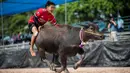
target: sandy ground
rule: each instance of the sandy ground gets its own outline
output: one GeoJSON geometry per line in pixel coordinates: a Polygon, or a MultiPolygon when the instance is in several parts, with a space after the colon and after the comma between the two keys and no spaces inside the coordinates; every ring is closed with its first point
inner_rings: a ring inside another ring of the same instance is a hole
{"type": "MultiPolygon", "coordinates": [[[[130,67],[82,67],[78,68],[77,70],[75,70],[72,68],[68,68],[70,72],[71,73],[130,73],[130,67]]],[[[21,68],[19,69],[0,69],[0,73],[56,73],[54,72],[49,70],[49,68],[21,68]]],[[[63,71],[62,73],[64,73],[63,71]]]]}

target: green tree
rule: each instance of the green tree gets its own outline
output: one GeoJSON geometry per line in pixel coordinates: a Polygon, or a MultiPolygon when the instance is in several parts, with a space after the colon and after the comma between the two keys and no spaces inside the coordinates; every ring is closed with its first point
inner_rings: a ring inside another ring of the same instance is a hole
{"type": "MultiPolygon", "coordinates": [[[[116,14],[118,10],[121,11],[123,11],[125,5],[122,5],[127,2],[123,2],[124,0],[123,1],[121,0],[115,1],[117,0],[78,0],[78,1],[67,4],[68,23],[69,24],[76,22],[80,20],[80,21],[93,20],[94,18],[98,18],[99,16],[99,15],[103,14],[105,15],[109,15],[110,13],[115,14],[116,14]],[[74,14],[77,13],[78,13],[79,18],[76,18],[78,17],[74,14]]],[[[64,12],[65,5],[60,5],[60,7],[56,9],[56,10],[55,14],[57,19],[59,22],[60,23],[64,23],[64,18],[65,10],[64,12]]]]}
{"type": "MultiPolygon", "coordinates": [[[[9,16],[3,16],[3,20],[4,32],[5,36],[7,34],[13,35],[11,34],[17,34],[19,32],[23,32],[26,30],[24,29],[27,25],[28,27],[28,20],[32,13],[33,15],[33,12],[32,12],[27,12],[25,13],[17,14],[9,16]]],[[[0,28],[2,29],[2,23],[0,23],[0,28]]],[[[2,33],[2,31],[1,29],[0,33],[2,33]]],[[[1,16],[1,18],[2,18],[2,17],[1,16]]]]}

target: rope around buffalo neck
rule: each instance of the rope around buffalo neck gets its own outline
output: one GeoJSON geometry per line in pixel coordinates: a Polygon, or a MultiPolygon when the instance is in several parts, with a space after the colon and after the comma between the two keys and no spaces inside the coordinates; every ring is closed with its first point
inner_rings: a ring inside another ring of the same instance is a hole
{"type": "Polygon", "coordinates": [[[82,26],[79,33],[80,40],[81,42],[79,46],[80,48],[84,48],[82,47],[86,44],[85,43],[83,40],[83,33],[84,31],[82,26]]]}
{"type": "Polygon", "coordinates": [[[81,27],[79,34],[79,36],[82,43],[83,40],[83,27],[81,27]]]}

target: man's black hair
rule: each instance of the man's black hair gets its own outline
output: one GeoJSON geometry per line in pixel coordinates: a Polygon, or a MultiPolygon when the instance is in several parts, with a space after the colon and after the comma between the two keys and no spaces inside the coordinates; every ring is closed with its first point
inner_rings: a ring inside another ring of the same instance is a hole
{"type": "Polygon", "coordinates": [[[46,6],[45,4],[45,9],[47,6],[54,5],[55,7],[55,3],[51,2],[52,1],[47,1],[46,6]]]}

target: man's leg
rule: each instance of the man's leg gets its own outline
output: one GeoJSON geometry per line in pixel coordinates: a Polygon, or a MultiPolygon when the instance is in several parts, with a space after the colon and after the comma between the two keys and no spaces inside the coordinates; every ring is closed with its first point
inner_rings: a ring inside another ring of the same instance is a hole
{"type": "Polygon", "coordinates": [[[118,41],[117,32],[115,30],[113,33],[114,41],[118,41]]]}
{"type": "Polygon", "coordinates": [[[110,40],[113,41],[113,34],[111,30],[109,37],[110,35],[110,40]]]}
{"type": "Polygon", "coordinates": [[[30,48],[30,52],[32,56],[36,56],[36,54],[33,47],[35,42],[35,40],[38,34],[38,31],[36,27],[34,26],[33,25],[32,30],[33,34],[31,38],[31,43],[30,48]]]}

